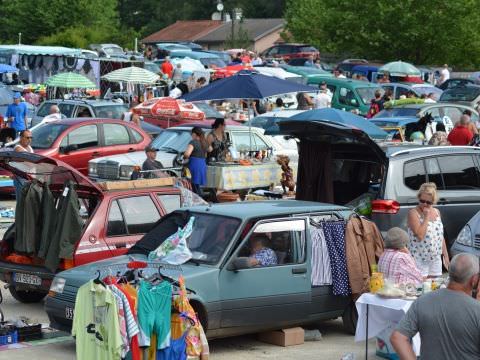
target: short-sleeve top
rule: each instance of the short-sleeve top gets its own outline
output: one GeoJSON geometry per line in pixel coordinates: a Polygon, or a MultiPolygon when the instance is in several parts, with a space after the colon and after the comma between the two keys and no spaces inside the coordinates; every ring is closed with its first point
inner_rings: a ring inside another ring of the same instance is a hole
{"type": "MultiPolygon", "coordinates": [[[[412,255],[416,261],[427,262],[435,260],[442,254],[443,234],[443,225],[437,209],[437,216],[436,221],[430,221],[428,225],[425,237],[422,241],[418,239],[410,228],[408,228],[409,241],[408,248],[412,255]]],[[[416,212],[419,217],[421,224],[425,219],[416,212]]]]}
{"type": "Polygon", "coordinates": [[[193,146],[193,150],[190,156],[192,157],[199,158],[206,158],[207,153],[205,152],[207,151],[203,150],[201,144],[199,140],[191,140],[188,144],[193,146]]]}

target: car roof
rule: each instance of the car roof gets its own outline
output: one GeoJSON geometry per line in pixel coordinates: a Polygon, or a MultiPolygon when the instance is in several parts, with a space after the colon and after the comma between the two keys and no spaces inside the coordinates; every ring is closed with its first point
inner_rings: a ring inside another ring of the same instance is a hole
{"type": "Polygon", "coordinates": [[[87,104],[93,107],[100,106],[112,105],[127,106],[127,104],[115,102],[113,101],[105,100],[75,99],[52,99],[50,100],[46,100],[45,103],[53,103],[57,104],[64,103],[87,104]]]}
{"type": "Polygon", "coordinates": [[[355,80],[348,78],[325,77],[325,78],[321,80],[326,82],[325,83],[329,84],[329,83],[337,85],[344,85],[348,84],[352,86],[353,87],[368,87],[377,88],[381,87],[378,84],[372,83],[365,81],[355,80]]]}
{"type": "Polygon", "coordinates": [[[245,219],[255,218],[268,216],[270,217],[274,216],[289,215],[293,213],[298,214],[337,210],[342,211],[349,210],[348,208],[332,204],[295,200],[269,200],[267,201],[241,202],[234,202],[217,204],[206,206],[198,206],[189,208],[191,211],[245,219]]]}
{"type": "MultiPolygon", "coordinates": [[[[287,118],[300,113],[305,112],[305,110],[291,109],[285,109],[287,110],[272,111],[266,112],[262,114],[259,114],[256,118],[263,118],[267,117],[274,118],[276,117],[281,118],[287,118]]],[[[252,120],[255,119],[255,118],[252,118],[252,120]]]]}
{"type": "Polygon", "coordinates": [[[212,53],[207,53],[199,52],[184,50],[173,50],[169,53],[171,57],[180,56],[189,57],[194,59],[213,58],[219,58],[220,60],[220,56],[217,55],[212,53]]]}
{"type": "Polygon", "coordinates": [[[413,143],[409,143],[409,145],[401,146],[396,146],[388,144],[384,149],[385,152],[388,157],[391,158],[403,157],[415,155],[423,156],[428,155],[450,154],[461,153],[475,153],[480,152],[480,147],[464,146],[442,146],[422,145],[413,143]]]}
{"type": "Polygon", "coordinates": [[[99,118],[86,118],[81,117],[83,118],[69,118],[63,119],[45,124],[46,125],[50,124],[54,125],[61,124],[70,125],[74,125],[82,123],[113,123],[124,124],[129,124],[129,122],[117,119],[99,118]]]}
{"type": "MultiPolygon", "coordinates": [[[[175,130],[189,130],[189,131],[195,126],[199,126],[199,127],[211,129],[211,123],[207,124],[195,123],[194,124],[188,125],[181,125],[164,129],[164,131],[175,130]]],[[[231,125],[227,124],[227,130],[236,130],[249,131],[249,127],[244,125],[231,125]]],[[[253,128],[258,129],[262,131],[263,131],[263,129],[254,127],[250,127],[253,128]]],[[[121,120],[118,121],[122,122],[121,120]]]]}

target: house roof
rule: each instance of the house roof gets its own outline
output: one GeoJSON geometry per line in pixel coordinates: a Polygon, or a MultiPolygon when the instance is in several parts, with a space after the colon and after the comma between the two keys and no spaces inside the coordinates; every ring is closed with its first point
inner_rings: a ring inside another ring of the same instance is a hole
{"type": "MultiPolygon", "coordinates": [[[[234,22],[234,30],[236,34],[240,25],[248,34],[251,41],[256,41],[267,35],[284,27],[284,20],[280,18],[269,18],[267,19],[244,19],[243,22],[237,21],[234,22]]],[[[232,26],[232,22],[222,22],[221,26],[198,38],[197,41],[201,43],[210,43],[223,42],[228,38],[231,33],[232,26]]]]}
{"type": "Polygon", "coordinates": [[[212,20],[194,20],[186,21],[180,20],[148,36],[141,41],[144,43],[171,42],[184,41],[194,41],[221,26],[222,26],[222,21],[212,20]]]}

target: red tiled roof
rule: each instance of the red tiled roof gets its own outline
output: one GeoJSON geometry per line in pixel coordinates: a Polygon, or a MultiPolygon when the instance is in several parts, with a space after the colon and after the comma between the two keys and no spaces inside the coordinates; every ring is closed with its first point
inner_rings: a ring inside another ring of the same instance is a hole
{"type": "Polygon", "coordinates": [[[216,29],[222,25],[222,21],[212,20],[195,20],[185,21],[179,20],[165,28],[148,36],[141,41],[144,43],[166,42],[173,41],[194,41],[200,37],[201,37],[216,29]]]}

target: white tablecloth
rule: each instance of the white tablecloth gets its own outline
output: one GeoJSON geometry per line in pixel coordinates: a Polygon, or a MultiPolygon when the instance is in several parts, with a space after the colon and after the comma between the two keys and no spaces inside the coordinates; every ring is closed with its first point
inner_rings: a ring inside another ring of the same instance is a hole
{"type": "MultiPolygon", "coordinates": [[[[363,341],[367,339],[366,326],[367,305],[369,306],[368,339],[372,338],[376,336],[388,327],[393,323],[398,323],[411,306],[414,301],[399,299],[386,299],[370,293],[364,293],[356,302],[356,306],[358,314],[358,320],[355,337],[355,341],[363,341]]],[[[418,357],[420,351],[420,337],[418,333],[413,339],[413,348],[418,357]]]]}

